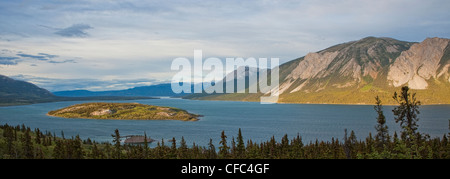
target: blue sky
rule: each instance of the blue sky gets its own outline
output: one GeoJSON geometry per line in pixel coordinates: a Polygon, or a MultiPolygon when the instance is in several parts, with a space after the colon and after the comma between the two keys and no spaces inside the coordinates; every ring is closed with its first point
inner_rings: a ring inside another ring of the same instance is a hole
{"type": "Polygon", "coordinates": [[[296,1],[282,0],[243,1],[239,0],[216,1],[166,0],[157,1],[69,0],[62,1],[52,0],[1,0],[0,7],[0,74],[32,82],[53,91],[73,89],[107,90],[120,89],[169,81],[176,72],[170,70],[171,61],[177,57],[193,58],[193,49],[202,49],[204,57],[250,57],[279,58],[282,63],[328,47],[336,44],[360,39],[368,36],[391,37],[399,40],[419,42],[428,37],[450,38],[450,1],[446,0],[366,0],[300,0],[296,1]]]}

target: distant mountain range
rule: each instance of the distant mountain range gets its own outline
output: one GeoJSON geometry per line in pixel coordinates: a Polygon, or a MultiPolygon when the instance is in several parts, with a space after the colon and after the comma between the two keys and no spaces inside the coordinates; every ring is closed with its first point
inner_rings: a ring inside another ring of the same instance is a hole
{"type": "MultiPolygon", "coordinates": [[[[407,85],[417,94],[417,98],[425,104],[450,104],[450,39],[438,38],[427,38],[422,43],[400,41],[392,38],[384,38],[369,37],[358,40],[336,45],[314,53],[310,53],[305,56],[280,65],[280,84],[279,89],[280,97],[278,103],[321,103],[344,104],[374,104],[374,96],[378,96],[387,104],[394,104],[392,97],[394,91],[398,91],[401,86],[407,85]]],[[[185,96],[190,99],[259,101],[260,97],[266,95],[261,93],[253,94],[243,93],[235,94],[208,94],[204,93],[185,96]]],[[[245,75],[236,75],[235,78],[247,78],[256,69],[248,69],[245,75]]]]}
{"type": "Polygon", "coordinates": [[[65,101],[75,101],[98,100],[122,100],[145,99],[152,99],[152,97],[132,96],[75,96],[69,97],[57,96],[53,94],[47,90],[39,87],[31,83],[13,79],[2,75],[0,75],[0,106],[19,105],[38,103],[46,102],[65,101]]]}
{"type": "Polygon", "coordinates": [[[167,84],[160,84],[148,86],[136,87],[128,89],[123,90],[105,91],[94,91],[82,90],[64,91],[60,91],[52,93],[57,96],[74,97],[81,97],[104,96],[146,96],[159,97],[164,96],[175,97],[179,97],[185,95],[184,93],[177,94],[172,91],[171,84],[169,83],[165,83],[167,84]]]}

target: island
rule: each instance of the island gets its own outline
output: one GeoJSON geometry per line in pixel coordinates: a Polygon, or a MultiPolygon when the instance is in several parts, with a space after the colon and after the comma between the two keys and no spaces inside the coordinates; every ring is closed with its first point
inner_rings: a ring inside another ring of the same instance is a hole
{"type": "Polygon", "coordinates": [[[88,103],[78,104],[67,107],[60,109],[48,112],[47,115],[52,116],[67,118],[75,118],[98,119],[104,119],[127,120],[172,120],[191,121],[195,121],[199,120],[200,115],[188,113],[186,110],[176,108],[142,104],[138,103],[112,103],[99,102],[95,103],[88,103]]]}

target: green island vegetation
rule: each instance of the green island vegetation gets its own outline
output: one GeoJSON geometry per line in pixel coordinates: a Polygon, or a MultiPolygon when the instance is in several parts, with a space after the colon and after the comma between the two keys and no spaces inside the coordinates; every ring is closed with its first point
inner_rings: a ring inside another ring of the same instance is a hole
{"type": "Polygon", "coordinates": [[[172,120],[193,121],[197,121],[200,115],[192,114],[184,110],[176,108],[170,107],[165,107],[135,103],[88,103],[78,104],[67,107],[60,109],[48,112],[48,115],[53,116],[68,118],[76,118],[99,119],[107,119],[130,120],[172,120]]]}
{"type": "Polygon", "coordinates": [[[400,93],[394,93],[393,99],[399,104],[392,111],[395,115],[394,119],[401,127],[400,135],[394,132],[393,136],[389,136],[389,129],[386,123],[386,118],[383,113],[381,100],[377,96],[374,110],[378,115],[374,126],[376,133],[373,137],[371,133],[364,139],[358,139],[353,131],[349,133],[345,130],[343,139],[333,138],[329,141],[312,141],[304,144],[299,134],[290,140],[286,134],[278,141],[273,137],[266,142],[258,143],[249,140],[245,142],[240,128],[236,138],[231,137],[231,142],[222,130],[218,151],[210,138],[209,146],[204,147],[194,144],[189,148],[183,137],[179,143],[173,137],[167,146],[163,139],[157,142],[157,147],[150,148],[146,140],[143,145],[121,144],[119,129],[114,131],[112,143],[108,142],[100,143],[90,140],[81,140],[79,136],[66,139],[62,131],[61,138],[49,132],[43,132],[38,129],[33,130],[23,125],[19,126],[0,125],[0,158],[25,159],[450,159],[450,146],[449,141],[450,133],[444,134],[442,138],[432,138],[426,134],[418,132],[418,118],[420,102],[416,100],[415,93],[411,94],[408,87],[403,87],[400,93]]]}

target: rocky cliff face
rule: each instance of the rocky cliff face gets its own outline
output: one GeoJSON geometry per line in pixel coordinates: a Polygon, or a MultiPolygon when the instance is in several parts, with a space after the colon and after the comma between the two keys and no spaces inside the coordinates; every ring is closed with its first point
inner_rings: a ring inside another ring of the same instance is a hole
{"type": "MultiPolygon", "coordinates": [[[[450,104],[450,99],[448,95],[450,91],[450,39],[436,38],[429,38],[420,43],[400,41],[390,38],[382,38],[368,37],[362,39],[341,44],[316,52],[309,53],[305,56],[280,65],[279,102],[298,103],[344,103],[373,104],[374,96],[381,96],[383,102],[393,104],[392,94],[402,86],[407,85],[420,95],[422,102],[431,104],[450,104]]],[[[217,94],[215,96],[207,95],[207,99],[234,100],[253,100],[258,101],[260,97],[267,94],[256,95],[252,94],[243,95],[217,94]]],[[[196,96],[200,99],[206,95],[196,96]]]]}
{"type": "Polygon", "coordinates": [[[334,46],[324,50],[314,53],[310,53],[303,58],[298,64],[296,68],[283,79],[284,83],[280,84],[280,93],[288,92],[292,93],[300,91],[319,91],[331,87],[340,88],[355,87],[365,79],[373,80],[377,78],[384,67],[392,63],[401,52],[408,49],[413,43],[400,41],[388,38],[382,38],[368,37],[363,39],[334,46]]]}
{"type": "Polygon", "coordinates": [[[450,82],[448,71],[450,65],[446,59],[443,59],[444,53],[450,41],[450,39],[433,38],[429,38],[420,43],[413,45],[410,49],[403,52],[401,54],[390,67],[387,78],[390,84],[396,87],[406,85],[413,89],[426,89],[428,86],[427,80],[433,79],[437,79],[444,76],[450,82]]]}

